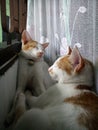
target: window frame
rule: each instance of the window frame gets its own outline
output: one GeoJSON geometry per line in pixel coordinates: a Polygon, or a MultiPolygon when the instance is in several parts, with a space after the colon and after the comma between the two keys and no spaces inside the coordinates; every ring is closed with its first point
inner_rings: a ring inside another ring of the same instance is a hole
{"type": "Polygon", "coordinates": [[[13,64],[18,57],[18,55],[21,49],[21,42],[16,42],[16,43],[5,48],[0,49],[0,75],[3,75],[13,64]]]}

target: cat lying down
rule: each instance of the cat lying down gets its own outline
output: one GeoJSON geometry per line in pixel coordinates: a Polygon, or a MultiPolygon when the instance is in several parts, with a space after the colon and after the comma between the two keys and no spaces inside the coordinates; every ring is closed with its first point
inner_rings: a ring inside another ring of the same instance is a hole
{"type": "Polygon", "coordinates": [[[49,88],[39,96],[38,97],[32,96],[32,92],[28,91],[24,94],[25,93],[20,93],[17,103],[21,105],[17,108],[22,111],[24,111],[24,113],[19,119],[16,124],[14,128],[14,130],[98,130],[98,97],[95,93],[90,90],[93,85],[93,67],[91,63],[89,61],[82,57],[77,47],[75,47],[70,54],[61,57],[57,59],[54,63],[48,70],[50,75],[54,80],[58,81],[59,82],[53,85],[53,86],[49,88]],[[30,110],[26,111],[25,102],[27,102],[29,106],[30,110]]]}

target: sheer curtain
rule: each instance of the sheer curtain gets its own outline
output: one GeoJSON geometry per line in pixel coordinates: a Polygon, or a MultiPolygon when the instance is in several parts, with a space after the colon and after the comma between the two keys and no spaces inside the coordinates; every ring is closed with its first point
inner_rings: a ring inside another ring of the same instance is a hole
{"type": "Polygon", "coordinates": [[[97,10],[98,4],[97,0],[28,0],[28,4],[27,23],[27,29],[30,34],[32,38],[42,43],[42,42],[47,41],[49,42],[49,46],[46,51],[45,57],[49,64],[52,64],[57,57],[66,53],[67,51],[67,45],[73,46],[77,45],[79,48],[83,56],[84,56],[93,62],[95,66],[96,82],[96,87],[98,92],[98,80],[97,82],[98,76],[98,71],[97,66],[98,62],[98,37],[97,39],[98,28],[97,24],[98,20],[98,14],[97,10]]]}
{"type": "Polygon", "coordinates": [[[27,25],[27,29],[30,33],[33,39],[40,41],[40,42],[49,41],[49,46],[46,52],[46,56],[49,58],[48,61],[51,64],[59,55],[60,46],[62,38],[63,38],[67,35],[69,41],[70,36],[69,31],[69,27],[66,25],[70,23],[68,22],[69,16],[69,8],[70,0],[69,1],[69,2],[66,0],[67,1],[59,0],[29,0],[28,3],[28,10],[27,25]],[[66,32],[68,33],[65,33],[66,32]]]}

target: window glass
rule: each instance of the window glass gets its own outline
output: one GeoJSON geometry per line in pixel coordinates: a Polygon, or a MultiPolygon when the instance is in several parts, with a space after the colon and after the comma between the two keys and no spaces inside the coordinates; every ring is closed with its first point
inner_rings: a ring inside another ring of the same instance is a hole
{"type": "Polygon", "coordinates": [[[0,13],[0,45],[2,41],[2,32],[1,21],[1,10],[0,13]]]}
{"type": "MultiPolygon", "coordinates": [[[[10,9],[9,4],[9,0],[6,0],[6,16],[8,16],[9,18],[10,14],[10,9]]],[[[3,37],[2,39],[2,32],[1,19],[1,9],[0,12],[0,46],[2,42],[3,37]]]]}
{"type": "Polygon", "coordinates": [[[6,0],[6,15],[9,16],[10,16],[9,4],[9,0],[6,0]]]}

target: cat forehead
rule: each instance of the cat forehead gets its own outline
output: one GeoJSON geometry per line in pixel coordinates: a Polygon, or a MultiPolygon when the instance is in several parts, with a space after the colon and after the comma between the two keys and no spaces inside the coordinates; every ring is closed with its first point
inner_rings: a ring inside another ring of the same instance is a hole
{"type": "Polygon", "coordinates": [[[41,45],[39,42],[35,41],[30,41],[27,43],[33,47],[37,47],[41,49],[43,49],[42,43],[41,45]]]}
{"type": "Polygon", "coordinates": [[[68,58],[70,56],[66,55],[68,56],[60,57],[55,63],[58,67],[59,68],[65,71],[69,74],[71,74],[71,72],[73,68],[71,64],[71,63],[68,58]]]}
{"type": "Polygon", "coordinates": [[[28,43],[26,43],[35,47],[37,46],[38,42],[34,41],[28,41],[28,43]]]}
{"type": "Polygon", "coordinates": [[[60,63],[65,64],[67,62],[69,62],[68,57],[70,56],[64,56],[59,58],[58,58],[55,63],[55,64],[59,65],[60,63]]]}
{"type": "Polygon", "coordinates": [[[37,47],[38,43],[39,42],[33,41],[28,41],[27,43],[22,45],[22,50],[29,50],[29,49],[37,47]]]}

